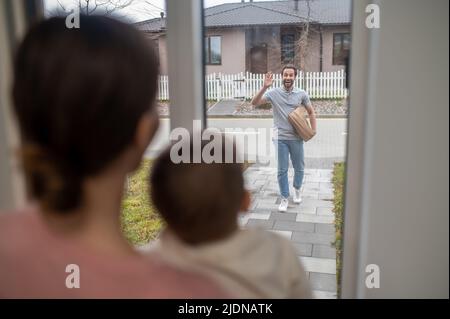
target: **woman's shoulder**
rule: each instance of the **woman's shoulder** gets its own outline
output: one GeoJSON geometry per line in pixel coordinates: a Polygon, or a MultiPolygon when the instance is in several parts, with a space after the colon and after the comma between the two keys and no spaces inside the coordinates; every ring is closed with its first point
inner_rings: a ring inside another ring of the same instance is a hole
{"type": "Polygon", "coordinates": [[[0,236],[10,235],[16,235],[20,233],[26,233],[27,228],[34,228],[37,222],[36,206],[29,205],[24,207],[16,209],[0,211],[0,236]]]}

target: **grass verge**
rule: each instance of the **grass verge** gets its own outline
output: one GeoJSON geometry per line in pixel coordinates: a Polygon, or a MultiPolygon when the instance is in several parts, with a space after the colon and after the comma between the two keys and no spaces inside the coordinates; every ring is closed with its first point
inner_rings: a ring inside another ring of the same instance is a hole
{"type": "Polygon", "coordinates": [[[336,237],[335,241],[333,245],[336,249],[336,272],[337,288],[338,297],[340,294],[341,270],[342,264],[342,240],[343,214],[344,200],[343,196],[344,192],[345,168],[345,163],[341,162],[342,163],[335,163],[333,171],[333,178],[332,180],[334,188],[334,206],[333,211],[335,215],[335,225],[336,237]]]}
{"type": "Polygon", "coordinates": [[[140,245],[145,244],[157,237],[164,223],[150,201],[149,185],[148,181],[152,160],[144,160],[139,168],[134,174],[129,176],[125,188],[125,195],[122,204],[122,229],[129,242],[134,245],[140,245]]]}

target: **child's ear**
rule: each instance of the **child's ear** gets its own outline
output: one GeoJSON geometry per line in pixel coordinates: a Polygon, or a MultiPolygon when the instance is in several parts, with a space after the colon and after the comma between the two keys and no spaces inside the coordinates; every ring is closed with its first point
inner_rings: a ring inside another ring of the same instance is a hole
{"type": "Polygon", "coordinates": [[[250,193],[246,190],[244,190],[244,193],[242,199],[240,210],[242,212],[247,212],[249,210],[251,201],[251,197],[250,193]]]}

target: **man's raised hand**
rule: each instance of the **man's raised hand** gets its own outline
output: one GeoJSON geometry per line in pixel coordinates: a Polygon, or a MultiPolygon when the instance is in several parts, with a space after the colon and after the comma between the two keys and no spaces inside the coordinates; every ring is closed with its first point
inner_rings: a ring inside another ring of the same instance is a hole
{"type": "Polygon", "coordinates": [[[269,88],[273,83],[273,76],[272,72],[269,72],[265,74],[264,82],[264,86],[265,88],[269,88]]]}

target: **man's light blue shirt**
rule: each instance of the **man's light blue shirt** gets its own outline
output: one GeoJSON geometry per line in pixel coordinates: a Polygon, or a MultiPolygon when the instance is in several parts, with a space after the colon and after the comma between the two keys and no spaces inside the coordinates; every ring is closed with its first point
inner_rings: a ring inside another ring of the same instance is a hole
{"type": "Polygon", "coordinates": [[[293,88],[292,90],[288,91],[283,87],[274,88],[267,91],[262,97],[272,104],[274,124],[274,139],[287,140],[297,140],[301,139],[295,131],[291,124],[289,123],[288,118],[289,113],[295,110],[301,104],[305,106],[310,104],[310,99],[306,92],[303,90],[293,88]]]}

